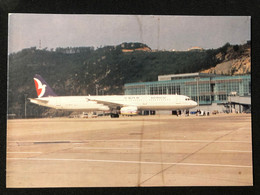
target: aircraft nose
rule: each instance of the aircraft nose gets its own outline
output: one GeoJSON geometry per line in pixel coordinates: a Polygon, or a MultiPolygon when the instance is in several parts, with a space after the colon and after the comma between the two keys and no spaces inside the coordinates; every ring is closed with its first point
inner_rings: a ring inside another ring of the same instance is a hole
{"type": "Polygon", "coordinates": [[[196,106],[198,105],[197,102],[193,101],[193,105],[196,106]]]}

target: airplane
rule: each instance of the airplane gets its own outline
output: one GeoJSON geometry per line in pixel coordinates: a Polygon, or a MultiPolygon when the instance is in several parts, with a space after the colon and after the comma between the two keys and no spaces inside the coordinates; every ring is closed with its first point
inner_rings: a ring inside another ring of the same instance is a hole
{"type": "MultiPolygon", "coordinates": [[[[193,108],[197,106],[197,103],[189,98],[188,96],[180,95],[116,95],[90,96],[57,96],[50,87],[47,83],[40,75],[36,74],[34,78],[35,85],[38,98],[29,98],[30,102],[39,105],[62,110],[81,111],[106,111],[120,108],[120,113],[123,115],[136,115],[141,110],[183,110],[193,108]]],[[[118,113],[115,114],[111,113],[111,117],[119,117],[118,113]]]]}

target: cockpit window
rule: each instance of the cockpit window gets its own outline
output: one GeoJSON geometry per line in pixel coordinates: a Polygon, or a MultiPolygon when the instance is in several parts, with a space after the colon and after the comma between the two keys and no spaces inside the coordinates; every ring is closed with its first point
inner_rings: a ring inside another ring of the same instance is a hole
{"type": "Polygon", "coordinates": [[[190,98],[187,98],[184,100],[189,101],[190,101],[190,98]]]}

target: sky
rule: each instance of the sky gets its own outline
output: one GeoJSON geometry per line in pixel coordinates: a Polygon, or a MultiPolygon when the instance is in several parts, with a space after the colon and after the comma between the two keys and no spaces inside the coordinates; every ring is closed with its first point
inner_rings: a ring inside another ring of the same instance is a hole
{"type": "Polygon", "coordinates": [[[23,49],[32,47],[54,49],[58,47],[86,47],[93,46],[96,48],[111,45],[118,45],[124,42],[140,42],[148,45],[151,49],[184,51],[192,47],[200,47],[206,49],[219,48],[228,42],[231,44],[243,44],[251,39],[251,20],[250,16],[171,16],[149,15],[74,15],[52,14],[9,14],[8,37],[8,53],[18,52],[23,49]]]}

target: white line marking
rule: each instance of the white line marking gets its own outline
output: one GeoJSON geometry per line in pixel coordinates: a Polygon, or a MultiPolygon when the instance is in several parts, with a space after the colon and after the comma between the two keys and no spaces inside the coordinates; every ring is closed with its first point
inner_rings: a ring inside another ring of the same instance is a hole
{"type": "Polygon", "coordinates": [[[74,148],[78,148],[82,149],[80,148],[85,149],[97,149],[112,150],[125,150],[123,149],[132,150],[137,150],[141,148],[108,148],[94,147],[76,147],[74,148]]]}
{"type": "MultiPolygon", "coordinates": [[[[208,143],[213,141],[214,140],[167,140],[149,139],[145,139],[141,140],[137,139],[137,140],[132,139],[124,140],[120,139],[122,140],[117,139],[119,140],[67,140],[71,142],[68,143],[73,143],[82,142],[80,143],[89,142],[141,142],[139,141],[148,142],[200,142],[204,143],[206,142],[208,143]]],[[[39,141],[39,140],[37,141],[7,141],[10,142],[27,143],[48,142],[64,142],[64,140],[45,140],[39,141]]],[[[251,143],[251,141],[230,141],[226,140],[228,141],[214,141],[216,143],[251,143]]],[[[67,142],[66,143],[67,145],[67,142]]]]}
{"type": "Polygon", "coordinates": [[[220,151],[229,152],[240,152],[251,153],[253,151],[248,151],[234,150],[222,150],[220,151]]]}
{"type": "Polygon", "coordinates": [[[9,153],[43,153],[41,152],[6,152],[9,153]]]}
{"type": "Polygon", "coordinates": [[[111,160],[107,160],[89,159],[55,159],[37,158],[7,158],[7,160],[24,160],[43,161],[74,161],[93,162],[97,162],[116,163],[120,163],[139,164],[153,164],[162,165],[160,164],[169,165],[173,165],[192,166],[203,166],[222,167],[229,167],[246,168],[252,168],[252,166],[242,165],[234,165],[216,164],[205,164],[187,163],[177,163],[157,162],[139,161],[129,161],[111,160]]]}

